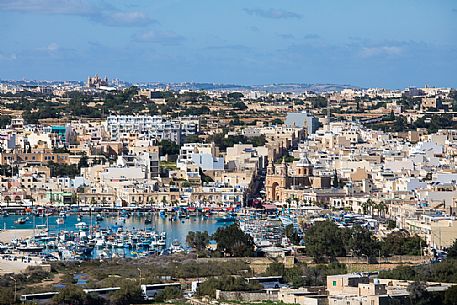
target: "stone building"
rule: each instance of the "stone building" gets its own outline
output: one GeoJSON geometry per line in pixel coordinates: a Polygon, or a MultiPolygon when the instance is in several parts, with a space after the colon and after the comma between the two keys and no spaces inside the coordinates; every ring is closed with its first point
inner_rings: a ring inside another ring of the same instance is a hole
{"type": "Polygon", "coordinates": [[[289,165],[283,161],[280,165],[276,165],[270,162],[267,168],[266,185],[266,194],[267,200],[272,201],[284,202],[288,197],[287,189],[300,189],[309,188],[312,184],[313,170],[313,166],[310,162],[305,153],[302,153],[299,161],[294,166],[293,170],[290,170],[289,165]]]}

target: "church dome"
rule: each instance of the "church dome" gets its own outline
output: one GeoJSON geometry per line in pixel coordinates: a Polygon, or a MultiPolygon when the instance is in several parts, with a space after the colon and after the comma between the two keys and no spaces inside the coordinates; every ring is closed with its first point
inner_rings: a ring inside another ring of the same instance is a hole
{"type": "Polygon", "coordinates": [[[297,166],[304,167],[310,166],[312,165],[305,152],[301,152],[300,155],[300,159],[297,163],[297,166]]]}

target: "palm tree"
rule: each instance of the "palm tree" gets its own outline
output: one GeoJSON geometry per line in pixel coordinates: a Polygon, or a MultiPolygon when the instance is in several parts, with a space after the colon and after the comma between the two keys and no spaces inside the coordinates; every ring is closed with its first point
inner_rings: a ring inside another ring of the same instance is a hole
{"type": "Polygon", "coordinates": [[[371,198],[368,198],[367,202],[366,203],[367,210],[371,210],[370,211],[371,216],[373,216],[373,208],[375,205],[375,204],[371,198]]]}
{"type": "Polygon", "coordinates": [[[4,199],[6,201],[7,205],[6,206],[8,207],[11,200],[10,196],[5,196],[4,199]]]}
{"type": "Polygon", "coordinates": [[[162,202],[162,203],[164,207],[168,204],[167,203],[166,197],[163,197],[162,202]]]}
{"type": "Polygon", "coordinates": [[[361,205],[362,208],[362,212],[365,216],[368,212],[368,202],[363,202],[361,205]]]}
{"type": "Polygon", "coordinates": [[[294,197],[293,200],[295,203],[297,209],[299,206],[299,201],[298,197],[294,197]]]}
{"type": "Polygon", "coordinates": [[[152,197],[151,199],[150,197],[149,202],[151,208],[151,210],[154,204],[155,206],[155,201],[152,197]]]}
{"type": "Polygon", "coordinates": [[[377,204],[378,215],[381,217],[385,217],[385,213],[387,212],[387,206],[385,202],[379,202],[381,203],[377,204]]]}
{"type": "Polygon", "coordinates": [[[290,203],[291,205],[292,199],[291,198],[287,198],[286,200],[287,206],[287,208],[290,208],[290,203]]]}

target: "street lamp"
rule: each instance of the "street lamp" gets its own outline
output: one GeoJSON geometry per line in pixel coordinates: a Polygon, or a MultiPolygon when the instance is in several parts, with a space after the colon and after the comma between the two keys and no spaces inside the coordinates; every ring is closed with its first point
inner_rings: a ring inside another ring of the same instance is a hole
{"type": "Polygon", "coordinates": [[[14,277],[10,276],[10,279],[14,281],[15,282],[14,291],[14,302],[16,302],[17,294],[17,281],[14,277]]]}
{"type": "Polygon", "coordinates": [[[141,272],[142,272],[140,268],[138,266],[137,270],[139,271],[139,279],[140,285],[141,287],[142,276],[141,272]]]}

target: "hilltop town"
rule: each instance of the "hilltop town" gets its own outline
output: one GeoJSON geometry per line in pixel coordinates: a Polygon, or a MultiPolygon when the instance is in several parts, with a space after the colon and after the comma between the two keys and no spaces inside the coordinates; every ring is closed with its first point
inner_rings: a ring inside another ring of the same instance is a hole
{"type": "MultiPolygon", "coordinates": [[[[95,75],[84,82],[0,82],[0,225],[5,232],[0,232],[0,273],[6,274],[0,282],[0,294],[10,295],[15,285],[20,281],[20,297],[14,289],[14,300],[33,301],[44,299],[56,302],[66,294],[77,293],[88,302],[86,295],[97,294],[96,304],[114,297],[120,305],[120,294],[138,294],[141,301],[179,300],[196,304],[216,302],[278,302],[298,304],[409,304],[415,298],[428,298],[437,304],[450,304],[457,292],[453,283],[457,283],[457,181],[457,90],[450,88],[422,87],[399,90],[332,86],[307,86],[245,87],[206,85],[206,89],[170,84],[132,84],[95,75]],[[62,287],[46,285],[45,280],[66,284],[62,287]],[[115,275],[128,283],[121,284],[112,280],[115,275]],[[192,264],[200,274],[188,274],[192,264]],[[88,277],[82,285],[76,275],[88,277]],[[439,268],[450,270],[445,278],[439,268]],[[34,274],[28,280],[17,275],[34,274]]],[[[133,297],[124,302],[140,303],[133,297]]]]}

